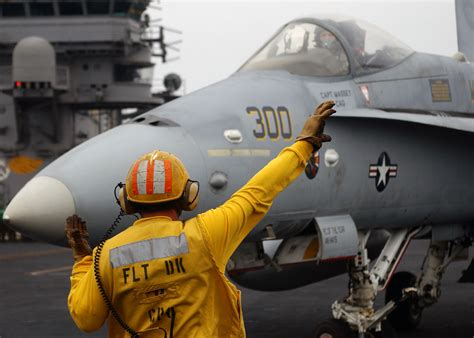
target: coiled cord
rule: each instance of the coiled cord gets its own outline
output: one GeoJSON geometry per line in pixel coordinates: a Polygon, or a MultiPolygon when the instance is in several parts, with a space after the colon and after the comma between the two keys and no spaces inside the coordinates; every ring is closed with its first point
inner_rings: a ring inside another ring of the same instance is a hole
{"type": "MultiPolygon", "coordinates": [[[[115,229],[119,224],[125,214],[125,213],[121,207],[118,215],[111,226],[110,226],[97,246],[95,255],[93,261],[93,267],[95,279],[100,293],[104,301],[110,312],[122,328],[130,334],[132,338],[139,338],[138,333],[128,326],[125,322],[120,316],[117,311],[113,306],[111,301],[108,297],[100,277],[99,265],[101,253],[106,241],[111,235],[115,229]]],[[[117,201],[118,201],[116,190],[117,192],[117,187],[121,188],[122,184],[118,183],[114,190],[114,194],[117,201]]]]}

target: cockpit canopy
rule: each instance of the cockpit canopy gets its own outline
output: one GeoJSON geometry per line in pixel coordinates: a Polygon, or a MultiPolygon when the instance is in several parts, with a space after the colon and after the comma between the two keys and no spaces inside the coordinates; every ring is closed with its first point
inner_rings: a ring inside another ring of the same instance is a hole
{"type": "Polygon", "coordinates": [[[363,21],[347,18],[313,18],[296,20],[287,24],[248,61],[238,71],[257,70],[283,70],[298,75],[323,77],[348,75],[352,71],[356,75],[379,71],[394,66],[413,53],[413,50],[389,34],[375,26],[363,21]]]}

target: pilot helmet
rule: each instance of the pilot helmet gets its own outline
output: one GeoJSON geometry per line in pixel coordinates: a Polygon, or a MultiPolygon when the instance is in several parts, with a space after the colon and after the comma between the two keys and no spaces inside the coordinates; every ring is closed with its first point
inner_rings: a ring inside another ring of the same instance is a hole
{"type": "Polygon", "coordinates": [[[316,46],[319,47],[329,49],[333,48],[337,44],[337,40],[334,34],[325,29],[323,29],[319,28],[315,33],[315,38],[316,46]]]}

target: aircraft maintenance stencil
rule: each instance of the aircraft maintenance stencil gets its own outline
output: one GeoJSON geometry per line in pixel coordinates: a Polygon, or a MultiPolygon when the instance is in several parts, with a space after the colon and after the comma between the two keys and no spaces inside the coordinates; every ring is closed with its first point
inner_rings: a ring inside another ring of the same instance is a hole
{"type": "Polygon", "coordinates": [[[398,164],[392,164],[388,155],[386,152],[382,152],[378,159],[377,164],[371,164],[369,167],[369,178],[375,178],[375,182],[376,188],[378,192],[382,192],[386,187],[388,185],[389,179],[397,176],[398,168],[398,164]]]}

